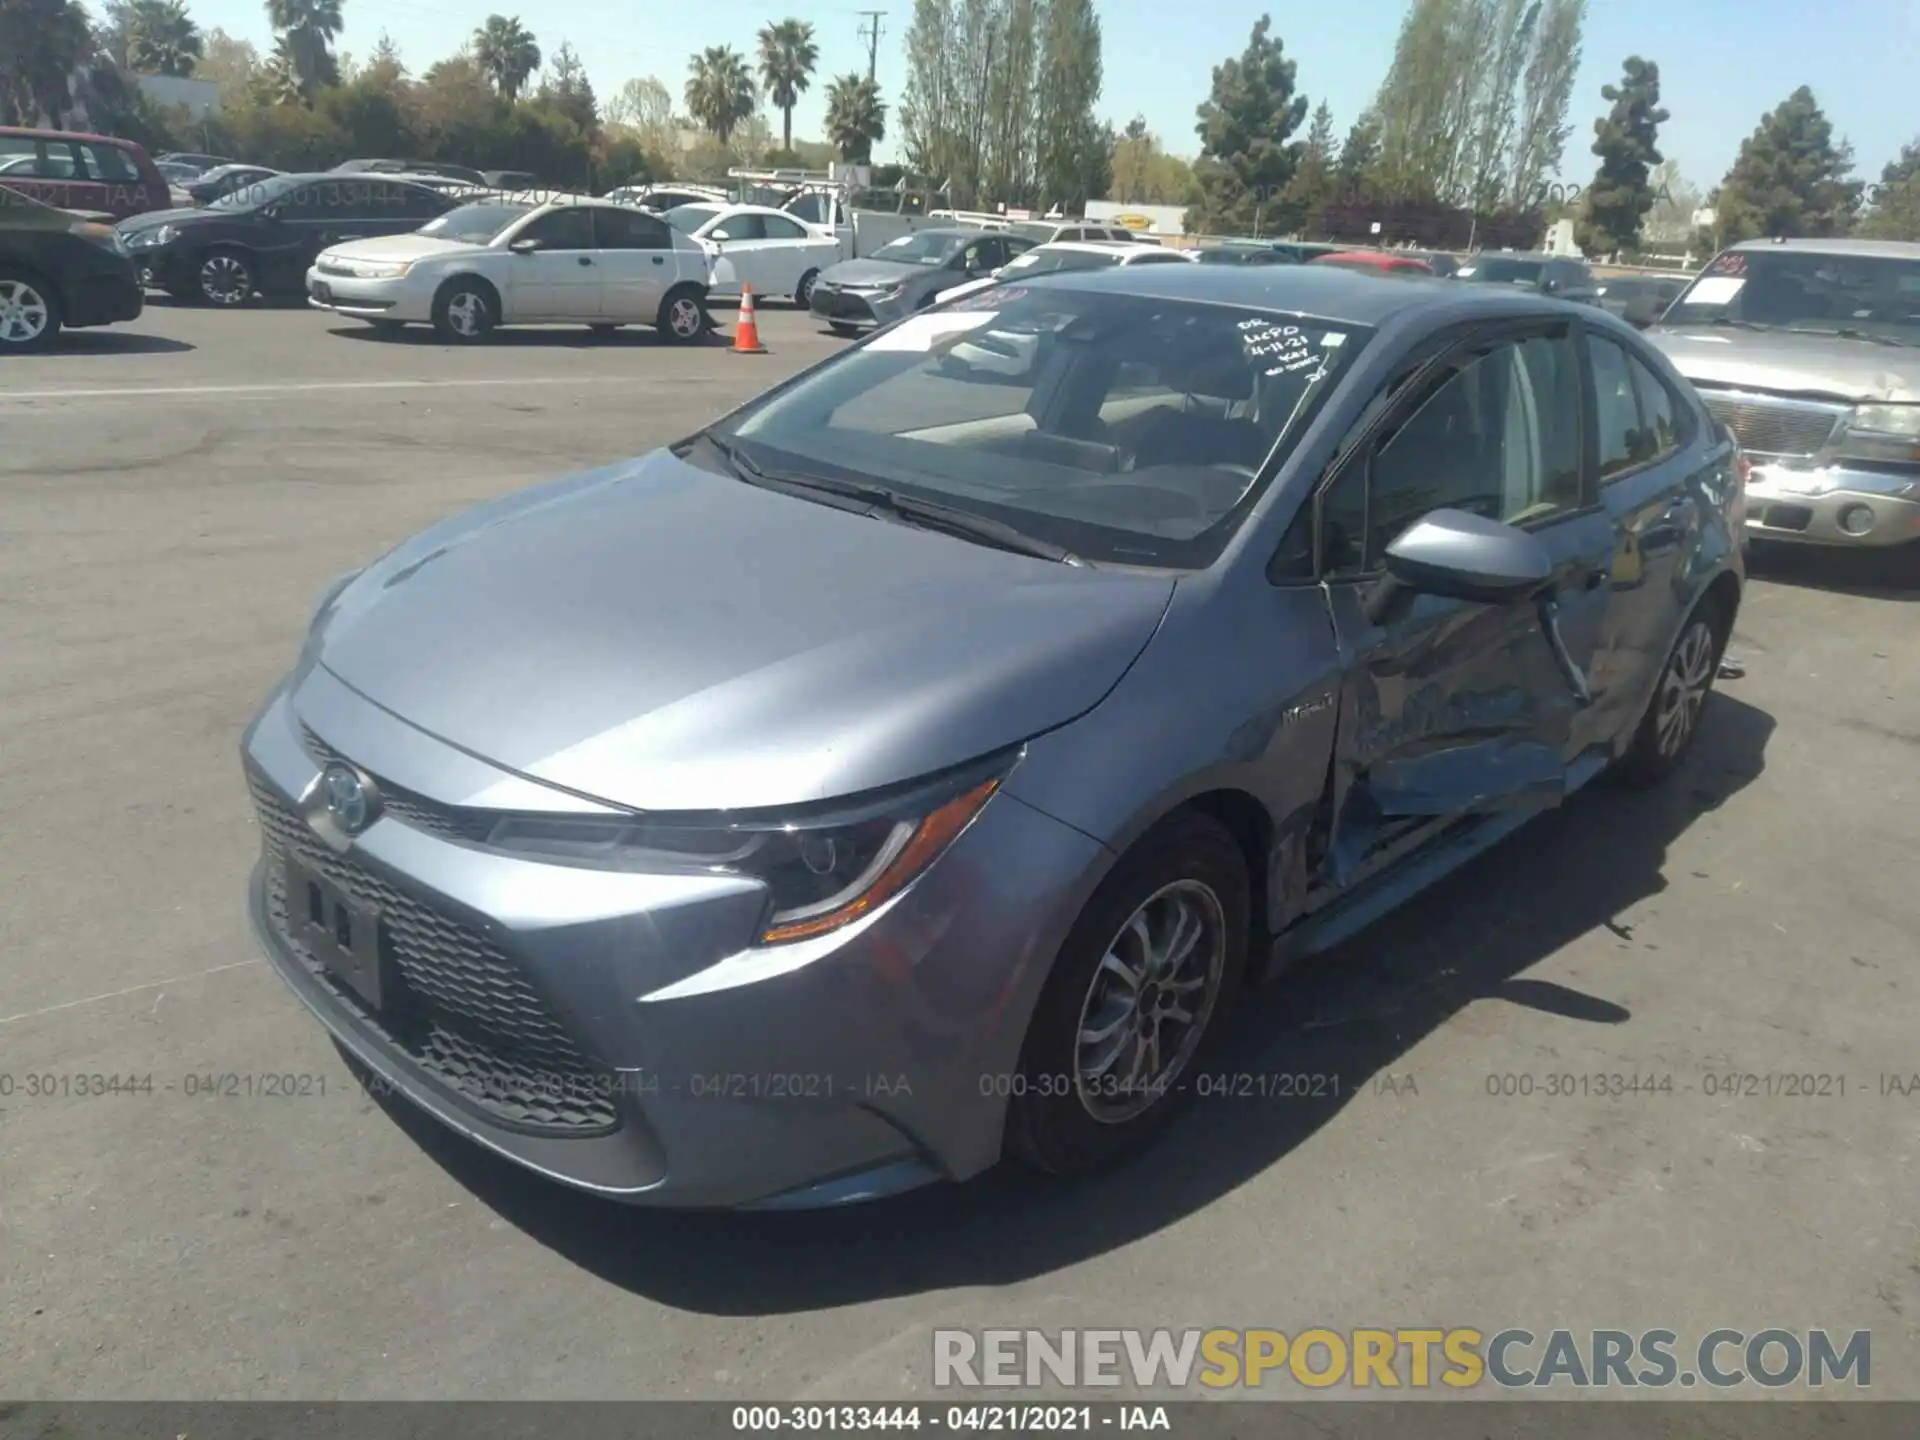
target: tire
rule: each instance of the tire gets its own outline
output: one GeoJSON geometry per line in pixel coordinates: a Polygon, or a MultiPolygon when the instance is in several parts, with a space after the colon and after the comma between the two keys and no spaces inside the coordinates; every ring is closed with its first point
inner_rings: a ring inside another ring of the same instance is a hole
{"type": "Polygon", "coordinates": [[[241,308],[250,302],[257,287],[257,279],[252,262],[242,251],[221,246],[201,254],[195,267],[195,298],[203,303],[222,309],[241,308]]]}
{"type": "Polygon", "coordinates": [[[712,320],[698,288],[691,285],[680,285],[669,291],[662,301],[656,324],[661,337],[672,344],[694,344],[705,338],[712,328],[712,320]]]}
{"type": "Polygon", "coordinates": [[[829,321],[829,328],[833,334],[845,338],[854,338],[861,332],[858,325],[835,321],[829,321]]]}
{"type": "Polygon", "coordinates": [[[499,321],[498,295],[486,284],[470,279],[449,281],[436,295],[432,309],[432,322],[436,333],[443,342],[455,345],[484,343],[491,336],[499,321]]]}
{"type": "Polygon", "coordinates": [[[799,310],[809,310],[812,292],[819,273],[816,268],[808,271],[801,277],[793,297],[793,303],[799,310]]]}
{"type": "Polygon", "coordinates": [[[1245,971],[1250,915],[1250,888],[1245,861],[1233,837],[1215,821],[1196,812],[1179,812],[1141,838],[1100,885],[1064,942],[1029,1024],[1007,1120],[1006,1149],[1015,1158],[1044,1173],[1063,1177],[1097,1171],[1145,1148],[1191,1091],[1185,1082],[1221,1027],[1220,1016],[1232,1007],[1245,971]],[[1113,1079],[1139,1055],[1142,997],[1159,1015],[1149,1028],[1159,1037],[1161,1068],[1146,1085],[1113,1079]],[[1121,976],[1142,971],[1138,957],[1158,952],[1175,967],[1147,985],[1129,984],[1121,976]],[[1174,920],[1182,912],[1201,928],[1185,953],[1199,968],[1164,954],[1181,932],[1174,920]],[[1179,1005],[1183,992],[1201,998],[1184,1028],[1165,1008],[1179,1005]],[[1133,924],[1144,915],[1146,941],[1133,924]]]}
{"type": "Polygon", "coordinates": [[[50,284],[24,269],[0,266],[0,354],[38,352],[49,347],[60,332],[63,317],[58,295],[50,284]]]}
{"type": "Polygon", "coordinates": [[[1643,788],[1663,781],[1681,766],[1694,741],[1726,645],[1728,628],[1717,599],[1705,598],[1689,614],[1663,664],[1657,685],[1626,752],[1613,768],[1619,781],[1632,788],[1643,788]]]}

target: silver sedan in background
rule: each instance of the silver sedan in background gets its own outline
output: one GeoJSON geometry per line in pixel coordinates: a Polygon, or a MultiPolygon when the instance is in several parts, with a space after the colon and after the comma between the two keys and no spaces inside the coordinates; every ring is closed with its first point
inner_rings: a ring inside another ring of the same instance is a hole
{"type": "Polygon", "coordinates": [[[244,735],[243,758],[264,841],[249,893],[253,927],[276,971],[357,1062],[445,1125],[545,1176],[637,1204],[791,1207],[842,1203],[977,1174],[1009,1154],[1049,1174],[1084,1173],[1136,1152],[1210,1079],[1209,1056],[1243,987],[1351,934],[1603,772],[1656,782],[1687,755],[1741,598],[1736,449],[1669,364],[1612,316],[1499,287],[1394,285],[1334,269],[1163,265],[1056,274],[912,315],[664,450],[487,503],[415,537],[322,595],[298,661],[244,735]],[[941,374],[945,350],[990,322],[1049,337],[1028,372],[982,384],[941,374]],[[1616,431],[1622,397],[1645,412],[1616,431]]]}

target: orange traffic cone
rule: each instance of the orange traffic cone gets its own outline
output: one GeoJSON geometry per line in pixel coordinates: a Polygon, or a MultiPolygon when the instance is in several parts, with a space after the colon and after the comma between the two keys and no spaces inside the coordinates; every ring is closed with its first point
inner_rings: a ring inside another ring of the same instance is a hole
{"type": "Polygon", "coordinates": [[[748,354],[763,354],[768,353],[759,338],[751,286],[743,283],[734,335],[733,353],[748,354]]]}

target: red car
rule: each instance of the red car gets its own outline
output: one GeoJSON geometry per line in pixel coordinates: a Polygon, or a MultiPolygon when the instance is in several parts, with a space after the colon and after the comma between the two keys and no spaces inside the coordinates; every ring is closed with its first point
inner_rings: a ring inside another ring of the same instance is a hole
{"type": "Polygon", "coordinates": [[[146,212],[171,208],[170,189],[144,148],[132,142],[98,135],[61,131],[0,127],[0,186],[59,209],[106,214],[117,220],[146,212]]]}
{"type": "Polygon", "coordinates": [[[1330,265],[1389,276],[1411,275],[1432,276],[1435,272],[1429,264],[1422,260],[1379,251],[1346,251],[1317,256],[1310,264],[1330,265]]]}

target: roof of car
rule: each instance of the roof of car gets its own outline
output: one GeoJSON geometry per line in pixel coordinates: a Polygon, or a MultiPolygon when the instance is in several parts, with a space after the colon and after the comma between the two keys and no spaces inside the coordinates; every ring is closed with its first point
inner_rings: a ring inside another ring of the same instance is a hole
{"type": "Polygon", "coordinates": [[[125,147],[130,146],[138,148],[135,142],[91,132],[63,130],[47,128],[0,126],[0,135],[14,138],[53,139],[104,142],[125,147]]]}
{"type": "Polygon", "coordinates": [[[1920,259],[1920,242],[1884,240],[1795,238],[1780,240],[1760,239],[1741,242],[1730,248],[1736,251],[1784,250],[1875,258],[1920,259]]]}
{"type": "Polygon", "coordinates": [[[1055,272],[1024,283],[1080,289],[1097,289],[1128,295],[1310,315],[1372,327],[1421,310],[1449,311],[1461,317],[1566,313],[1567,304],[1509,287],[1466,286],[1434,278],[1415,277],[1385,285],[1378,278],[1336,266],[1213,266],[1194,264],[1118,266],[1095,270],[1055,272]]]}

